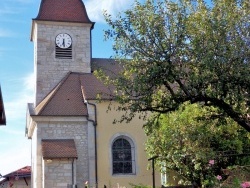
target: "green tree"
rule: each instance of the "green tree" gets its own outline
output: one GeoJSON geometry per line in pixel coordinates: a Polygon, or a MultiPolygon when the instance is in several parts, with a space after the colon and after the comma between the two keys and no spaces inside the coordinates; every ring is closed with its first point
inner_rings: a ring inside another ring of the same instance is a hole
{"type": "Polygon", "coordinates": [[[153,116],[145,127],[146,132],[148,136],[146,147],[147,152],[152,156],[159,156],[158,161],[160,166],[164,166],[167,172],[170,170],[176,172],[180,177],[180,182],[187,184],[192,184],[198,187],[214,187],[218,181],[216,177],[221,177],[222,181],[226,179],[226,175],[224,174],[222,169],[226,169],[231,166],[238,165],[250,165],[250,156],[243,156],[248,152],[249,154],[250,134],[246,130],[238,126],[231,118],[210,119],[211,111],[217,111],[217,109],[213,107],[203,107],[197,104],[183,104],[177,111],[166,114],[157,114],[153,116]]]}
{"type": "Polygon", "coordinates": [[[107,39],[112,39],[114,42],[113,48],[115,52],[115,57],[121,64],[123,71],[115,78],[110,79],[99,72],[99,76],[109,84],[116,85],[115,97],[120,103],[118,110],[126,111],[120,121],[126,120],[129,121],[138,113],[143,114],[149,112],[155,112],[164,113],[177,110],[182,104],[188,101],[192,103],[200,103],[204,105],[217,107],[219,110],[213,113],[213,117],[218,117],[222,116],[231,118],[247,131],[250,131],[250,120],[249,116],[250,92],[250,4],[250,0],[216,0],[208,4],[202,0],[161,0],[157,1],[151,0],[146,0],[145,3],[135,2],[135,6],[114,18],[105,13],[107,23],[110,25],[111,29],[105,32],[107,39]]]}

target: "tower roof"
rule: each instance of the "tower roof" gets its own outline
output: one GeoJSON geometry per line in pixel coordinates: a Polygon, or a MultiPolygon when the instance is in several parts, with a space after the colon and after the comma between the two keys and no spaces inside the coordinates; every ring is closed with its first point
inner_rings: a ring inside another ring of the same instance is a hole
{"type": "Polygon", "coordinates": [[[88,17],[84,3],[80,0],[42,0],[40,6],[39,12],[37,17],[33,20],[53,21],[72,22],[87,23],[91,23],[93,24],[88,17]]]}

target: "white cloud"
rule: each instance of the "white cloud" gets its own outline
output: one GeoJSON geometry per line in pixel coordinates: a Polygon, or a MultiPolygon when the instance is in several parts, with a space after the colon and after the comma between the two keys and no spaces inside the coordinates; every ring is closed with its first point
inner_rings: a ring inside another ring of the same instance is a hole
{"type": "Polygon", "coordinates": [[[104,19],[103,14],[104,10],[108,12],[109,14],[113,15],[129,7],[135,1],[131,0],[101,0],[103,1],[97,0],[89,0],[85,2],[84,1],[88,15],[91,20],[91,21],[98,22],[104,22],[104,19]]]}
{"type": "Polygon", "coordinates": [[[21,3],[25,3],[25,4],[34,2],[34,0],[13,0],[18,2],[21,3]]]}
{"type": "Polygon", "coordinates": [[[33,3],[37,0],[8,0],[8,3],[15,3],[13,4],[19,3],[24,4],[33,3]]]}
{"type": "Polygon", "coordinates": [[[16,35],[12,32],[12,31],[4,29],[1,29],[0,27],[0,37],[11,37],[16,35]]]}
{"type": "Polygon", "coordinates": [[[12,7],[1,7],[0,10],[0,15],[5,14],[15,14],[18,13],[14,10],[10,8],[12,7]]]}
{"type": "Polygon", "coordinates": [[[27,10],[27,5],[32,4],[30,3],[35,3],[35,1],[33,0],[3,0],[5,1],[1,0],[0,1],[0,15],[14,15],[22,13],[27,10]],[[7,1],[9,2],[6,2],[7,1]]]}
{"type": "MultiPolygon", "coordinates": [[[[31,73],[29,74],[25,77],[24,77],[23,81],[24,79],[25,89],[25,93],[26,91],[32,94],[33,97],[34,86],[35,82],[35,77],[34,73],[31,73]]],[[[30,96],[30,95],[31,94],[27,95],[30,96]]],[[[32,101],[27,101],[30,102],[32,101]]]]}
{"type": "Polygon", "coordinates": [[[17,14],[21,12],[22,12],[23,9],[19,6],[6,5],[1,3],[0,1],[0,15],[9,14],[17,14]]]}
{"type": "Polygon", "coordinates": [[[31,141],[26,138],[25,138],[21,140],[19,138],[18,140],[8,139],[9,143],[8,143],[4,145],[5,146],[1,145],[1,149],[0,172],[3,176],[4,175],[21,168],[25,166],[30,166],[31,164],[31,158],[29,157],[31,152],[30,142],[31,141]]]}
{"type": "MultiPolygon", "coordinates": [[[[7,134],[9,134],[11,136],[16,135],[20,136],[24,136],[25,134],[24,128],[20,129],[21,130],[15,129],[14,130],[12,126],[11,128],[8,124],[8,126],[2,126],[0,131],[1,135],[2,133],[7,134]]],[[[6,144],[7,141],[5,140],[0,140],[0,147],[1,145],[2,144],[6,144]]]]}
{"type": "Polygon", "coordinates": [[[5,50],[4,48],[0,47],[0,57],[4,54],[5,50]]]}
{"type": "Polygon", "coordinates": [[[28,75],[22,79],[15,80],[17,79],[9,80],[9,81],[13,86],[14,87],[18,85],[21,86],[22,89],[16,93],[15,92],[15,97],[11,97],[7,100],[5,100],[5,106],[6,118],[11,117],[11,120],[21,119],[21,118],[25,117],[25,114],[28,101],[29,102],[34,102],[34,78],[34,74],[30,74],[28,75]]]}
{"type": "Polygon", "coordinates": [[[14,94],[12,93],[4,97],[4,101],[5,109],[7,120],[7,126],[1,126],[0,133],[1,137],[0,144],[0,151],[1,155],[0,166],[0,174],[4,175],[23,167],[31,164],[31,157],[30,159],[31,149],[30,140],[25,137],[25,120],[26,114],[25,116],[26,111],[27,103],[33,101],[34,74],[30,74],[20,79],[10,79],[10,77],[5,77],[8,81],[12,88],[17,88],[20,90],[13,90],[14,94]]]}

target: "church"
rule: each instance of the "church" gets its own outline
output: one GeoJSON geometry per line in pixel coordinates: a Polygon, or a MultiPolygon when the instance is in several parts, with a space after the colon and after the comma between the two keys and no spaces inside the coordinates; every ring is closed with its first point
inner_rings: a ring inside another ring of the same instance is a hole
{"type": "MultiPolygon", "coordinates": [[[[110,59],[92,57],[92,46],[91,41],[96,39],[91,37],[91,33],[94,28],[94,23],[89,18],[84,3],[80,0],[41,0],[38,16],[32,20],[31,39],[34,45],[35,102],[27,104],[26,130],[24,135],[31,140],[31,188],[76,188],[91,187],[120,188],[131,187],[131,184],[153,185],[152,169],[147,168],[151,164],[145,151],[145,145],[146,137],[142,127],[143,123],[141,119],[134,118],[129,124],[113,124],[113,119],[121,117],[121,112],[113,110],[107,112],[108,107],[111,103],[113,109],[117,104],[110,95],[102,95],[102,103],[97,99],[100,93],[109,93],[110,89],[97,79],[93,72],[101,67],[103,70],[118,71],[115,61],[110,59]]],[[[155,182],[156,186],[160,186],[160,176],[156,173],[155,182]]]]}

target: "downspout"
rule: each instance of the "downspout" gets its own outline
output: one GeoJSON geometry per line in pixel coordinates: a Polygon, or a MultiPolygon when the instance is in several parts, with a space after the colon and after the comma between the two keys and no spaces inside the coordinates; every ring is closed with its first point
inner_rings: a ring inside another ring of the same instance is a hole
{"type": "Polygon", "coordinates": [[[74,181],[74,159],[73,157],[72,164],[72,186],[73,186],[75,182],[74,181]]]}
{"type": "Polygon", "coordinates": [[[95,149],[94,147],[95,153],[95,181],[96,179],[95,185],[96,183],[95,187],[98,188],[98,177],[97,168],[98,170],[97,165],[97,135],[96,131],[97,121],[97,117],[96,104],[88,102],[87,100],[84,100],[84,103],[88,105],[92,105],[94,108],[94,118],[95,116],[94,120],[89,119],[89,116],[87,116],[87,120],[93,123],[94,129],[94,135],[95,149]]]}

